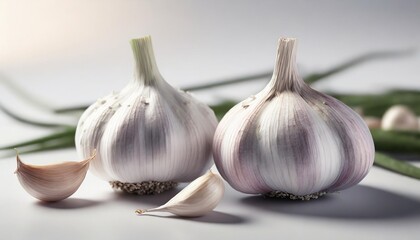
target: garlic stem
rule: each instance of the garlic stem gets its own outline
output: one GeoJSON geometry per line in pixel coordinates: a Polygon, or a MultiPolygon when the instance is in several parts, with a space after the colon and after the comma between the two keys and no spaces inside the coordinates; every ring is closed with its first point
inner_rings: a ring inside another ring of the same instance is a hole
{"type": "Polygon", "coordinates": [[[153,85],[156,81],[160,79],[155,77],[159,73],[154,54],[152,46],[151,37],[147,36],[142,38],[136,39],[132,39],[130,42],[132,49],[135,62],[134,68],[135,81],[139,81],[145,85],[153,85]]]}
{"type": "Polygon", "coordinates": [[[268,85],[275,87],[273,88],[279,92],[286,91],[293,91],[299,88],[303,81],[299,77],[297,70],[296,55],[296,47],[297,43],[295,38],[281,38],[278,45],[276,61],[272,79],[268,85]]]}

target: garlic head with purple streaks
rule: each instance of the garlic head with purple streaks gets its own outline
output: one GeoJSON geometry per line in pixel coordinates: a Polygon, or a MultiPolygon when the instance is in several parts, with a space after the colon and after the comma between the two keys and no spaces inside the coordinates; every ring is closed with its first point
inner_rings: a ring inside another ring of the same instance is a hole
{"type": "Polygon", "coordinates": [[[279,41],[276,63],[272,79],[262,91],[234,106],[222,119],[216,130],[213,143],[213,154],[216,165],[220,173],[229,184],[237,190],[245,193],[256,194],[306,200],[319,197],[327,192],[332,192],[350,187],[360,182],[367,174],[373,163],[375,150],[372,137],[366,124],[361,117],[346,105],[332,97],[319,92],[308,86],[298,74],[296,62],[296,39],[282,37],[279,41]]]}
{"type": "Polygon", "coordinates": [[[196,99],[192,95],[174,88],[164,80],[158,70],[153,51],[150,36],[131,40],[134,59],[134,78],[121,91],[112,93],[93,104],[84,112],[79,121],[76,132],[75,139],[76,149],[80,155],[86,157],[93,149],[97,149],[97,156],[91,163],[90,170],[102,179],[110,182],[113,188],[137,194],[153,194],[162,192],[173,187],[179,182],[189,182],[200,176],[209,166],[211,159],[211,149],[213,136],[217,123],[216,117],[210,108],[196,99]]]}

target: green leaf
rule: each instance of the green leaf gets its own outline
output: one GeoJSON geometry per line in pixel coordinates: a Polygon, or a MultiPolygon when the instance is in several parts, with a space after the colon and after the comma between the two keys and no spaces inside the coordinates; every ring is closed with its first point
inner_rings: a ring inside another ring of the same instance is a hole
{"type": "Polygon", "coordinates": [[[74,137],[76,128],[74,126],[73,128],[69,128],[50,134],[46,136],[26,141],[6,146],[0,147],[0,150],[10,150],[15,148],[30,147],[40,146],[42,149],[42,146],[47,146],[57,141],[70,142],[74,142],[74,137]]]}
{"type": "Polygon", "coordinates": [[[263,72],[256,74],[252,74],[244,76],[231,78],[218,81],[212,81],[211,83],[201,84],[199,85],[182,88],[185,91],[194,91],[205,90],[210,88],[219,87],[227,85],[231,85],[239,83],[241,83],[249,81],[260,80],[260,79],[267,80],[272,76],[272,71],[270,70],[268,71],[263,72]]]}
{"type": "Polygon", "coordinates": [[[47,143],[41,145],[37,145],[29,147],[19,148],[19,153],[23,154],[30,153],[47,151],[68,148],[74,148],[75,144],[73,138],[65,138],[63,139],[58,139],[55,141],[51,141],[47,143]]]}
{"type": "Polygon", "coordinates": [[[51,111],[52,107],[48,102],[44,101],[42,101],[42,99],[37,97],[33,95],[28,91],[19,86],[16,82],[6,76],[2,74],[0,74],[0,83],[4,85],[10,89],[8,90],[10,90],[22,99],[26,101],[28,103],[40,109],[51,111]]]}
{"type": "MultiPolygon", "coordinates": [[[[410,50],[404,51],[390,51],[374,52],[366,54],[356,57],[325,71],[314,73],[307,75],[304,79],[307,83],[312,84],[333,75],[341,72],[348,69],[369,61],[393,57],[404,56],[414,52],[410,50]]],[[[272,76],[272,71],[270,70],[264,72],[226,79],[198,85],[194,86],[186,87],[182,88],[183,90],[188,91],[193,91],[206,90],[212,88],[241,83],[249,81],[262,80],[260,79],[267,80],[272,76]]],[[[81,105],[72,107],[56,109],[53,111],[56,113],[65,113],[83,111],[90,105],[81,105]]]]}
{"type": "MultiPolygon", "coordinates": [[[[395,104],[396,101],[403,102],[420,113],[420,107],[415,103],[420,102],[420,93],[417,91],[396,91],[381,95],[337,95],[338,98],[350,106],[359,106],[363,108],[366,115],[379,116],[391,105],[395,104]]],[[[0,148],[2,150],[20,147],[24,147],[26,152],[41,151],[74,146],[74,139],[75,127],[70,127],[63,131],[57,132],[50,135],[39,138],[0,148]]],[[[326,71],[311,74],[304,78],[307,83],[314,83],[362,63],[372,60],[405,55],[411,52],[405,51],[390,51],[388,52],[378,52],[366,54],[355,58],[338,65],[326,71]]],[[[255,80],[262,79],[267,79],[272,75],[271,70],[257,74],[217,81],[207,84],[183,88],[187,91],[195,91],[255,80]]],[[[408,136],[401,137],[401,144],[392,144],[390,136],[384,133],[373,133],[376,145],[382,149],[399,151],[402,149],[407,149],[413,152],[417,145],[417,141],[410,140],[408,136]]],[[[66,127],[60,124],[54,124],[38,122],[23,118],[14,114],[0,105],[1,110],[13,118],[19,121],[30,124],[43,127],[66,127]]],[[[227,101],[211,106],[219,120],[221,119],[228,110],[237,103],[233,101],[227,101]]],[[[55,113],[63,113],[84,111],[88,106],[86,105],[54,110],[55,113]]],[[[19,88],[3,78],[2,82],[10,86],[12,90],[28,99],[35,99],[23,91],[19,88]]],[[[38,107],[46,108],[46,105],[38,101],[34,101],[38,107]]]]}
{"type": "Polygon", "coordinates": [[[377,129],[372,129],[371,132],[374,142],[376,151],[381,151],[399,153],[420,154],[420,134],[412,132],[406,132],[388,131],[377,129]]]}
{"type": "Polygon", "coordinates": [[[90,105],[82,105],[78,106],[75,106],[63,108],[61,108],[53,110],[55,112],[53,113],[62,114],[78,112],[82,112],[86,110],[89,106],[90,105]]]}
{"type": "Polygon", "coordinates": [[[13,119],[19,122],[35,126],[42,127],[52,128],[61,127],[67,127],[67,125],[55,123],[49,123],[36,121],[22,117],[14,113],[0,104],[0,110],[13,119]]]}
{"type": "Polygon", "coordinates": [[[381,59],[392,58],[404,56],[414,53],[414,51],[410,49],[403,51],[389,51],[373,52],[356,57],[332,68],[326,71],[315,73],[309,75],[304,78],[307,83],[312,84],[322,79],[324,79],[332,75],[336,74],[353,67],[369,61],[381,59]]]}
{"type": "Polygon", "coordinates": [[[332,93],[331,95],[341,101],[347,105],[351,107],[357,107],[362,108],[365,116],[371,116],[382,117],[386,110],[392,106],[398,104],[402,104],[407,106],[411,109],[418,115],[420,115],[420,91],[406,90],[400,89],[391,91],[381,94],[336,94],[332,93]]]}
{"type": "Polygon", "coordinates": [[[403,161],[397,160],[389,156],[379,152],[376,152],[375,157],[375,162],[374,160],[375,165],[383,168],[390,171],[413,178],[418,179],[420,179],[420,168],[417,167],[413,165],[403,161]]]}
{"type": "Polygon", "coordinates": [[[218,103],[220,104],[210,106],[213,110],[215,113],[216,117],[220,120],[231,108],[237,104],[237,102],[233,101],[225,101],[221,103],[218,103]]]}

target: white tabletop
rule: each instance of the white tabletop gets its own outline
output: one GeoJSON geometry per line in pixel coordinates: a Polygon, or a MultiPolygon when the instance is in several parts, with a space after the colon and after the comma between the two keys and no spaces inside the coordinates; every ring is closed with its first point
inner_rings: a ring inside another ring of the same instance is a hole
{"type": "MultiPolygon", "coordinates": [[[[70,106],[92,102],[112,91],[121,89],[132,75],[132,57],[127,40],[147,34],[152,35],[158,65],[166,80],[179,88],[221,79],[269,70],[273,65],[277,39],[282,36],[297,37],[299,41],[298,60],[303,73],[326,69],[345,60],[371,51],[392,50],[403,50],[420,47],[420,32],[418,28],[420,4],[415,1],[353,1],[349,2],[327,1],[296,1],[289,3],[278,1],[86,1],[47,1],[1,0],[0,5],[0,77],[12,81],[52,107],[70,106]]],[[[182,188],[156,196],[133,196],[114,192],[107,184],[89,173],[79,190],[67,200],[52,204],[44,204],[33,198],[24,191],[13,173],[16,167],[14,157],[7,156],[0,159],[0,239],[274,239],[418,239],[420,235],[420,182],[374,167],[359,186],[310,202],[269,200],[236,192],[227,185],[225,196],[215,211],[202,218],[185,219],[164,215],[166,217],[135,216],[134,209],[154,207],[163,203],[182,188]]],[[[353,92],[376,92],[397,87],[420,89],[419,75],[420,57],[419,53],[397,59],[377,60],[339,74],[313,87],[324,91],[353,92]]],[[[45,121],[60,121],[74,123],[75,119],[55,116],[44,109],[36,109],[31,102],[21,100],[0,80],[0,102],[18,114],[45,121]]],[[[9,144],[43,135],[52,131],[17,123],[0,113],[0,145],[9,144]]],[[[264,80],[235,86],[196,92],[198,98],[209,104],[225,99],[242,99],[261,90],[264,80]]],[[[78,159],[75,149],[21,155],[26,162],[39,163],[78,159]]]]}
{"type": "MultiPolygon", "coordinates": [[[[89,174],[80,188],[74,195],[64,201],[48,204],[38,201],[27,194],[20,186],[14,172],[16,165],[12,159],[7,158],[0,162],[1,180],[0,185],[2,192],[0,206],[2,213],[0,224],[2,239],[152,239],[271,239],[280,237],[286,239],[417,239],[420,233],[420,182],[374,167],[362,183],[352,188],[311,201],[293,201],[274,199],[265,199],[259,196],[241,194],[227,186],[224,198],[214,211],[203,217],[187,219],[179,218],[166,214],[155,214],[160,216],[138,216],[133,212],[139,208],[144,209],[158,206],[170,199],[183,185],[173,191],[153,196],[136,196],[113,191],[108,184],[89,174]]],[[[46,158],[62,159],[76,155],[74,150],[62,150],[57,152],[23,155],[23,159],[39,162],[46,158]]]]}

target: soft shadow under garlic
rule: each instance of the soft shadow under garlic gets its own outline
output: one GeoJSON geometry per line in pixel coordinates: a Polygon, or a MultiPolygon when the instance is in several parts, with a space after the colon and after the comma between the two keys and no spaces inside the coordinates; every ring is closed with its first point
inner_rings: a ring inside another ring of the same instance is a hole
{"type": "Polygon", "coordinates": [[[162,205],[167,202],[173,197],[181,191],[183,187],[186,187],[182,185],[177,187],[159,194],[151,195],[141,195],[131,194],[126,192],[120,191],[114,191],[112,194],[111,198],[113,201],[120,202],[124,202],[129,203],[138,208],[139,204],[151,205],[150,206],[162,205]]]}
{"type": "Polygon", "coordinates": [[[411,198],[381,189],[368,186],[358,185],[349,189],[340,192],[329,194],[317,200],[311,201],[297,201],[282,199],[265,198],[258,196],[247,197],[240,200],[242,203],[251,207],[261,209],[266,211],[294,215],[299,215],[311,217],[317,217],[343,219],[359,220],[380,219],[391,219],[412,217],[416,217],[420,216],[420,202],[411,198]]]}
{"type": "MultiPolygon", "coordinates": [[[[203,216],[199,217],[187,217],[189,218],[172,215],[168,216],[169,215],[159,215],[153,214],[153,217],[166,218],[173,219],[177,219],[194,222],[198,222],[216,224],[244,224],[249,222],[250,220],[249,219],[242,216],[232,214],[218,211],[212,211],[207,214],[203,216]]],[[[148,213],[146,213],[141,216],[147,217],[148,213]]]]}
{"type": "Polygon", "coordinates": [[[75,198],[68,198],[66,199],[61,201],[55,202],[44,202],[42,201],[36,202],[37,205],[43,207],[47,208],[68,210],[73,209],[78,209],[92,207],[102,204],[102,202],[101,201],[97,201],[85,199],[75,198]]]}

